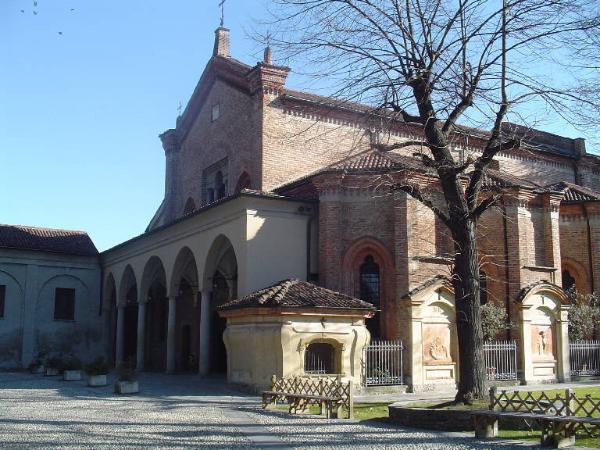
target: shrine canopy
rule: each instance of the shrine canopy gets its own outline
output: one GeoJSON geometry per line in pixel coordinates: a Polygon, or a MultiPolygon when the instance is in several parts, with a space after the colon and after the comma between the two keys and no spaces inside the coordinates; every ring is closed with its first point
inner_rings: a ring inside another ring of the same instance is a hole
{"type": "Polygon", "coordinates": [[[370,336],[365,324],[365,319],[374,316],[375,308],[371,303],[296,279],[288,279],[217,307],[219,315],[227,319],[227,325],[223,337],[227,351],[228,382],[248,385],[258,390],[269,386],[272,374],[279,377],[298,376],[337,375],[358,385],[363,377],[361,361],[363,350],[370,342],[370,336]]]}

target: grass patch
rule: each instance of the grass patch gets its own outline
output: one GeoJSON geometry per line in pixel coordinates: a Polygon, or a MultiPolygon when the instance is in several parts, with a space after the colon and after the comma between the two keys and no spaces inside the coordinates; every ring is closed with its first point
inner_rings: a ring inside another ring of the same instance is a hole
{"type": "MultiPolygon", "coordinates": [[[[438,402],[425,402],[412,404],[406,406],[417,408],[430,408],[462,411],[482,409],[488,409],[489,405],[488,400],[476,400],[472,405],[456,404],[449,402],[440,403],[438,402]]],[[[499,437],[509,439],[533,441],[539,441],[540,437],[540,430],[514,430],[500,428],[499,433],[499,437]]],[[[600,401],[600,386],[587,386],[572,389],[578,398],[582,399],[588,395],[595,401],[600,401]]],[[[600,438],[591,438],[584,434],[576,436],[576,445],[593,448],[600,448],[600,438]]],[[[550,389],[544,391],[549,398],[560,395],[564,398],[565,389],[550,389]]],[[[542,391],[533,391],[533,395],[539,395],[542,391]]],[[[593,413],[592,417],[600,417],[600,413],[593,413]]],[[[585,412],[581,412],[577,415],[584,416],[585,412]]]]}

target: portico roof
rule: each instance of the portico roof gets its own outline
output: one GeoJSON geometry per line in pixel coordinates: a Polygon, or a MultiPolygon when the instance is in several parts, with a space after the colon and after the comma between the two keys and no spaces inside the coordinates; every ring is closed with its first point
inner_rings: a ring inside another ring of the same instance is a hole
{"type": "Polygon", "coordinates": [[[222,305],[216,309],[223,311],[228,310],[251,308],[334,308],[346,309],[375,310],[374,306],[370,303],[307,282],[295,279],[286,279],[268,287],[222,305]]]}

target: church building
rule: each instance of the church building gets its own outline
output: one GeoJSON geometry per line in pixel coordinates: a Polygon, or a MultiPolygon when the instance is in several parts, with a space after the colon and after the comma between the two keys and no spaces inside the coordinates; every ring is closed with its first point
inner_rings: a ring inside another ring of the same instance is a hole
{"type": "MultiPolygon", "coordinates": [[[[98,321],[102,324],[104,353],[118,364],[129,360],[139,369],[173,372],[226,373],[230,381],[264,386],[270,374],[250,375],[258,359],[232,357],[260,348],[261,358],[278,358],[278,374],[303,374],[306,349],[311,345],[330,343],[343,358],[329,368],[360,383],[364,375],[362,352],[370,340],[403,341],[404,381],[417,391],[455,383],[458,373],[453,290],[449,282],[453,245],[446,227],[423,204],[390,186],[404,181],[435,189],[435,181],[415,152],[423,151],[417,145],[386,152],[383,145],[421,138],[419,126],[375,115],[368,106],[289,89],[285,82],[291,69],[275,64],[270,49],[265,50],[264,60],[250,66],[230,56],[230,31],[222,26],[215,31],[214,52],[175,128],[160,134],[166,160],[165,197],[144,233],[100,254],[102,295],[98,321]],[[304,293],[321,299],[308,305],[297,299],[304,293]],[[250,312],[247,316],[235,311],[235,300],[250,312]],[[306,333],[307,337],[287,346],[296,333],[306,333]],[[283,330],[274,337],[273,327],[283,330]]],[[[485,189],[504,193],[500,205],[481,216],[478,233],[483,300],[504,307],[514,328],[497,337],[518,342],[518,371],[522,382],[566,380],[570,379],[566,287],[576,286],[579,292],[592,293],[600,284],[600,158],[587,153],[583,139],[571,139],[506,122],[505,131],[522,139],[521,148],[499,154],[485,177],[485,189]]],[[[458,159],[481,152],[487,132],[465,128],[453,139],[453,151],[458,159]]]]}

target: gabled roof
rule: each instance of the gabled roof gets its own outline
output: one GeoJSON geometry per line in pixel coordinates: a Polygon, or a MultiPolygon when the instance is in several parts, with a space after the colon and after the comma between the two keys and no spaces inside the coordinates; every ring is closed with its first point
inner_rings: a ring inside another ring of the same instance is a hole
{"type": "Polygon", "coordinates": [[[600,194],[588,188],[564,181],[550,185],[545,188],[547,189],[563,193],[563,202],[572,202],[591,201],[600,200],[600,194]]]}
{"type": "Polygon", "coordinates": [[[86,232],[45,228],[17,225],[0,225],[0,248],[39,251],[84,256],[94,256],[98,255],[98,251],[91,239],[86,232]]]}
{"type": "Polygon", "coordinates": [[[216,309],[223,311],[227,310],[255,308],[330,308],[370,310],[374,311],[375,307],[370,303],[303,281],[295,279],[286,279],[266,288],[220,306],[216,309]]]}

